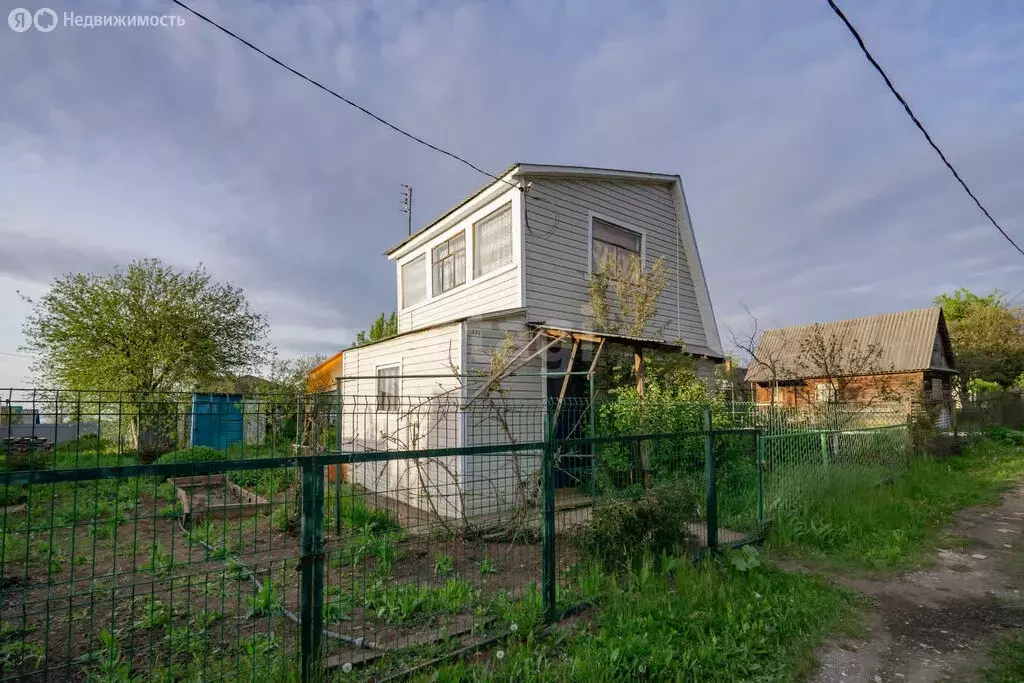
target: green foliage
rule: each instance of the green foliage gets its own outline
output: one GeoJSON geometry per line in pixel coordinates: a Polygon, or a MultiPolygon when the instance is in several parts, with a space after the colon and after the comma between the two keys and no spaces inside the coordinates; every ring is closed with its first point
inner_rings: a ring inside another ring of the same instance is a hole
{"type": "Polygon", "coordinates": [[[987,430],[986,434],[987,438],[993,441],[1013,446],[1024,446],[1024,432],[1004,427],[992,427],[987,430]]]}
{"type": "Polygon", "coordinates": [[[493,650],[487,664],[452,663],[429,675],[436,681],[561,681],[680,680],[711,681],[792,681],[807,673],[814,648],[831,630],[852,630],[857,604],[853,595],[813,576],[753,567],[740,573],[727,563],[705,562],[697,568],[687,561],[660,564],[648,559],[627,576],[628,591],[608,591],[608,601],[597,611],[592,628],[571,633],[556,630],[548,637],[521,628],[500,649],[501,657],[493,650]]]}
{"type": "Polygon", "coordinates": [[[493,562],[490,558],[483,558],[477,565],[478,573],[482,576],[494,573],[496,573],[497,570],[493,562]]]}
{"type": "Polygon", "coordinates": [[[894,571],[917,566],[935,542],[942,528],[952,522],[956,511],[966,506],[998,502],[999,493],[1024,473],[1024,450],[987,441],[973,446],[963,455],[940,460],[925,458],[914,460],[904,474],[893,477],[889,471],[868,467],[833,468],[830,472],[814,467],[787,473],[786,495],[770,498],[770,513],[773,523],[769,540],[773,550],[828,564],[879,571],[894,571]]]}
{"type": "Polygon", "coordinates": [[[143,601],[141,612],[139,617],[134,624],[135,628],[148,629],[154,628],[166,625],[171,622],[171,616],[169,611],[163,603],[153,596],[148,596],[143,601]]]}
{"type": "Polygon", "coordinates": [[[445,575],[454,571],[454,561],[449,555],[442,553],[434,555],[434,571],[436,575],[445,575]]]}
{"type": "Polygon", "coordinates": [[[174,503],[161,506],[158,513],[162,518],[170,520],[175,520],[179,518],[183,515],[183,507],[179,501],[175,501],[174,503]]]}
{"type": "Polygon", "coordinates": [[[192,447],[169,452],[162,455],[155,460],[155,464],[169,464],[192,463],[219,461],[227,459],[224,451],[204,446],[192,446],[192,447]]]}
{"type": "Polygon", "coordinates": [[[168,553],[160,542],[155,542],[151,547],[146,561],[143,565],[142,569],[146,571],[150,571],[155,575],[166,575],[171,573],[175,566],[174,558],[168,553]]]}
{"type": "Polygon", "coordinates": [[[270,524],[273,529],[282,532],[295,532],[298,528],[298,507],[287,502],[274,508],[271,513],[270,518],[270,524]]]}
{"type": "Polygon", "coordinates": [[[253,469],[232,471],[228,473],[229,480],[239,486],[259,495],[269,498],[289,489],[297,483],[298,478],[296,469],[291,467],[276,467],[265,469],[253,469]]]}
{"type": "Polygon", "coordinates": [[[98,648],[88,653],[75,661],[94,665],[92,669],[86,671],[86,680],[107,683],[134,683],[143,679],[132,674],[130,661],[126,660],[116,635],[104,628],[98,635],[98,648]]]}
{"type": "Polygon", "coordinates": [[[249,567],[240,560],[236,558],[229,558],[227,564],[226,575],[227,577],[237,581],[241,581],[248,580],[253,575],[249,567]]]}
{"type": "Polygon", "coordinates": [[[1022,313],[1020,309],[1012,308],[1002,293],[997,290],[987,296],[980,296],[966,289],[960,288],[952,295],[941,295],[935,299],[936,304],[943,307],[958,368],[966,381],[979,379],[997,383],[1003,387],[1009,387],[1024,370],[1024,335],[1022,331],[1022,313]]]}
{"type": "Polygon", "coordinates": [[[252,597],[248,599],[249,608],[245,616],[247,618],[254,618],[276,616],[283,613],[283,605],[281,599],[269,578],[262,585],[258,592],[252,597]]]}
{"type": "Polygon", "coordinates": [[[727,560],[737,571],[746,572],[756,569],[761,566],[762,562],[760,554],[754,546],[750,545],[745,545],[739,550],[730,551],[726,553],[727,560]]]}
{"type": "Polygon", "coordinates": [[[323,621],[327,624],[337,623],[345,620],[349,620],[352,602],[348,596],[338,595],[339,596],[328,597],[324,602],[322,607],[323,621]]]}
{"type": "MultiPolygon", "coordinates": [[[[400,531],[401,527],[391,512],[386,509],[370,507],[364,502],[362,494],[354,487],[347,483],[341,483],[341,490],[340,503],[342,522],[350,529],[364,529],[369,527],[382,532],[395,532],[400,531]]],[[[324,514],[326,520],[333,520],[336,514],[336,487],[332,484],[326,488],[324,503],[324,514]]]]}
{"type": "Polygon", "coordinates": [[[389,585],[385,580],[377,580],[366,592],[364,599],[365,608],[373,612],[377,618],[390,623],[404,623],[418,615],[431,614],[456,613],[473,606],[478,594],[465,579],[449,579],[443,586],[437,587],[408,583],[397,585],[389,585]]]}
{"type": "Polygon", "coordinates": [[[984,683],[1018,683],[1024,680],[1024,629],[1016,629],[1001,633],[987,651],[986,655],[986,661],[980,672],[980,680],[984,683]]]}
{"type": "Polygon", "coordinates": [[[353,346],[361,346],[373,342],[382,340],[394,336],[398,333],[398,323],[396,311],[388,315],[383,313],[371,324],[369,334],[364,331],[359,331],[356,336],[353,346]]]}
{"type": "Polygon", "coordinates": [[[388,531],[377,531],[376,527],[369,525],[364,527],[357,533],[350,537],[338,558],[333,564],[350,566],[355,567],[365,560],[372,558],[374,562],[374,569],[382,575],[389,574],[400,553],[399,546],[402,537],[400,533],[388,531]]]}
{"type": "Polygon", "coordinates": [[[575,540],[584,551],[612,565],[619,564],[624,565],[638,553],[651,552],[657,554],[680,551],[690,537],[688,523],[693,517],[686,512],[696,509],[698,503],[697,490],[685,482],[659,483],[637,499],[612,498],[594,509],[589,523],[577,533],[575,540]]]}
{"type": "Polygon", "coordinates": [[[24,667],[26,671],[38,669],[44,661],[46,653],[41,645],[26,642],[25,638],[32,632],[32,628],[20,628],[4,622],[0,622],[0,671],[7,671],[14,672],[24,667]]]}

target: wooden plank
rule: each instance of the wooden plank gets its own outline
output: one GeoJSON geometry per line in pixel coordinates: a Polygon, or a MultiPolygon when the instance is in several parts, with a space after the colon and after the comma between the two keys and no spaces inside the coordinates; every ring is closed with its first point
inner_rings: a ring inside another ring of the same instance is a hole
{"type": "Polygon", "coordinates": [[[553,417],[551,426],[553,435],[554,432],[571,376],[575,358],[580,344],[579,340],[574,339],[566,372],[564,376],[558,399],[553,417]]]}

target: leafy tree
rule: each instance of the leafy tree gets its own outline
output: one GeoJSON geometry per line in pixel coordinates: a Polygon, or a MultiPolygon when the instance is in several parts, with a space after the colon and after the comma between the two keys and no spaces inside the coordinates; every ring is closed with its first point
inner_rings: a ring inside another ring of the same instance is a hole
{"type": "Polygon", "coordinates": [[[934,301],[944,309],[958,368],[966,384],[976,379],[995,382],[1004,387],[1009,387],[1024,370],[1024,312],[1019,308],[1011,307],[1005,296],[997,290],[986,296],[980,296],[962,287],[950,295],[941,295],[934,301]]]}
{"type": "Polygon", "coordinates": [[[353,346],[359,346],[389,338],[398,334],[398,321],[396,312],[393,312],[389,315],[383,313],[374,321],[370,327],[369,334],[364,331],[358,332],[353,346]]]}
{"type": "Polygon", "coordinates": [[[24,349],[39,357],[32,369],[43,382],[58,388],[88,391],[111,390],[121,392],[123,413],[134,411],[129,430],[134,445],[140,433],[138,413],[145,404],[147,416],[160,413],[161,392],[194,390],[213,384],[245,369],[255,367],[266,358],[268,323],[263,315],[252,311],[241,288],[214,281],[203,266],[184,273],[153,258],[133,262],[125,269],[116,268],[111,274],[66,274],[55,279],[46,293],[38,300],[22,297],[33,307],[23,325],[24,349]]]}

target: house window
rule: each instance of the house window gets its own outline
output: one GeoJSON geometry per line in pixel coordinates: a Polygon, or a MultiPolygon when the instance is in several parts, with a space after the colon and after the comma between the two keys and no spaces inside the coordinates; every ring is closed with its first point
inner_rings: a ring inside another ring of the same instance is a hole
{"type": "Polygon", "coordinates": [[[398,412],[400,405],[400,367],[396,365],[376,368],[376,390],[377,396],[376,411],[381,412],[398,412]]]}
{"type": "Polygon", "coordinates": [[[592,220],[592,270],[596,271],[608,262],[613,262],[620,272],[629,273],[633,257],[639,258],[641,254],[642,236],[638,233],[620,227],[595,217],[592,220]]]}
{"type": "Polygon", "coordinates": [[[460,231],[457,235],[442,243],[432,250],[432,270],[433,292],[435,296],[464,284],[466,276],[465,231],[460,231]]]}
{"type": "Polygon", "coordinates": [[[931,395],[932,399],[937,400],[941,400],[943,397],[943,384],[941,378],[932,378],[931,381],[931,395]]]}
{"type": "Polygon", "coordinates": [[[424,301],[427,295],[426,287],[425,256],[424,254],[401,266],[402,307],[406,308],[424,301]]]}
{"type": "Polygon", "coordinates": [[[777,405],[781,405],[785,403],[785,392],[784,387],[777,386],[772,389],[773,403],[777,405]]]}
{"type": "Polygon", "coordinates": [[[474,224],[473,228],[474,232],[474,277],[480,276],[512,263],[512,218],[511,203],[474,224]]]}
{"type": "Polygon", "coordinates": [[[827,382],[823,383],[816,384],[816,401],[822,403],[829,403],[835,401],[836,393],[835,387],[830,383],[827,382]]]}

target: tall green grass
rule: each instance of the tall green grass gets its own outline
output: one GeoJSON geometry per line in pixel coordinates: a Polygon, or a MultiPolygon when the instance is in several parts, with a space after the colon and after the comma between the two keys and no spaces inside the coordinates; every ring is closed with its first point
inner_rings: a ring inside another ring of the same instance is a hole
{"type": "Polygon", "coordinates": [[[942,460],[923,458],[912,461],[903,473],[876,467],[809,467],[788,472],[784,481],[770,481],[768,502],[772,525],[770,544],[772,550],[830,566],[876,571],[900,571],[920,564],[934,545],[942,528],[951,523],[957,510],[970,505],[998,503],[1000,492],[1024,474],[1024,449],[994,442],[981,442],[962,455],[942,460]]]}
{"type": "Polygon", "coordinates": [[[518,630],[508,642],[491,652],[488,665],[451,664],[429,674],[429,681],[598,681],[665,680],[722,681],[741,680],[790,681],[811,669],[813,650],[827,632],[855,629],[858,598],[813,576],[778,571],[761,566],[741,571],[727,562],[707,562],[695,567],[688,561],[674,561],[669,572],[646,561],[618,583],[617,590],[606,590],[607,600],[598,611],[590,628],[571,633],[557,630],[549,637],[518,630]]]}

